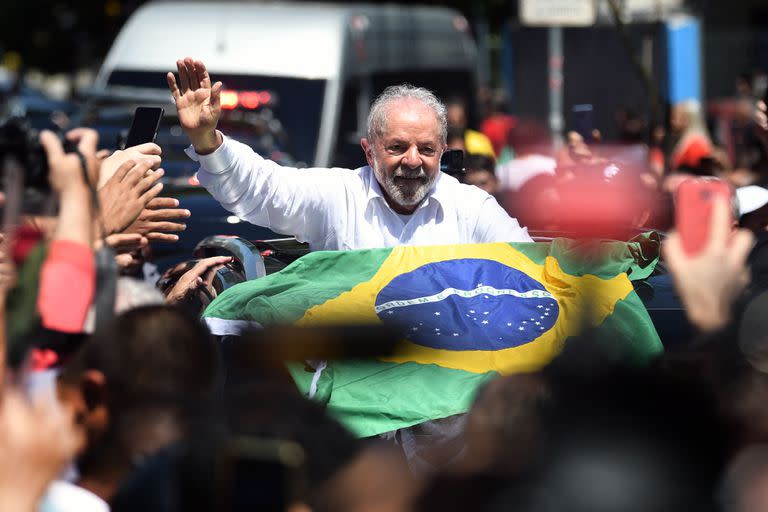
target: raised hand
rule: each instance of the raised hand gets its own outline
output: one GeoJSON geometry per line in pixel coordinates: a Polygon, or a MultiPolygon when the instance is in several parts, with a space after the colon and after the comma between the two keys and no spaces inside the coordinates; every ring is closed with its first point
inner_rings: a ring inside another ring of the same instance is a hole
{"type": "Polygon", "coordinates": [[[167,73],[167,81],[175,103],[180,124],[190,139],[196,151],[200,154],[212,153],[222,143],[216,131],[216,127],[221,111],[220,95],[222,87],[221,81],[211,85],[211,80],[208,72],[203,62],[188,57],[176,62],[179,75],[178,85],[172,72],[167,73]]]}
{"type": "Polygon", "coordinates": [[[742,293],[749,281],[750,274],[746,262],[755,238],[747,229],[731,230],[728,201],[717,198],[713,204],[709,239],[704,250],[694,255],[688,255],[684,250],[680,235],[674,231],[669,234],[662,246],[662,253],[672,276],[677,290],[686,309],[686,314],[691,322],[703,331],[714,331],[727,325],[731,318],[731,307],[736,298],[742,293]]]}
{"type": "Polygon", "coordinates": [[[215,256],[198,260],[192,268],[188,270],[178,279],[176,283],[166,294],[166,303],[171,304],[177,304],[187,299],[191,293],[200,288],[205,286],[210,287],[215,273],[218,269],[222,268],[225,264],[231,262],[233,258],[226,256],[215,256]]]}
{"type": "Polygon", "coordinates": [[[101,205],[101,217],[107,235],[122,232],[136,220],[149,202],[157,196],[162,189],[162,184],[157,182],[163,175],[163,169],[152,171],[153,159],[148,159],[137,163],[132,160],[124,162],[102,188],[98,192],[101,205]]]}
{"type": "Polygon", "coordinates": [[[179,203],[177,199],[165,197],[156,197],[149,202],[136,219],[124,232],[131,233],[138,233],[144,235],[149,241],[164,242],[174,242],[178,240],[178,236],[168,232],[178,232],[186,229],[186,224],[176,221],[182,221],[190,216],[190,210],[178,208],[179,203]]]}
{"type": "Polygon", "coordinates": [[[152,169],[156,170],[160,167],[162,150],[157,144],[151,143],[145,143],[139,145],[115,151],[110,154],[105,154],[103,150],[97,154],[97,157],[101,156],[102,163],[99,175],[98,189],[101,189],[115,173],[120,166],[129,160],[138,161],[152,161],[152,169]]]}

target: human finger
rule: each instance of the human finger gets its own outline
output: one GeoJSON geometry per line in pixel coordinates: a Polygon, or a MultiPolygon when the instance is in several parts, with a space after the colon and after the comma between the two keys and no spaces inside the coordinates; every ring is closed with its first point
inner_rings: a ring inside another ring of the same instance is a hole
{"type": "MultiPolygon", "coordinates": [[[[152,178],[158,171],[150,171],[152,163],[150,160],[143,160],[137,162],[131,169],[125,179],[126,183],[132,188],[138,185],[143,180],[146,178],[152,178]]],[[[148,184],[141,189],[145,189],[150,185],[148,184]]],[[[158,175],[157,179],[159,179],[158,175]]]]}
{"type": "Polygon", "coordinates": [[[110,150],[106,149],[102,149],[98,151],[97,150],[96,157],[98,160],[102,161],[109,157],[110,156],[112,152],[110,150]]]}
{"type": "Polygon", "coordinates": [[[232,261],[232,257],[226,256],[214,256],[199,260],[191,270],[189,271],[190,275],[202,276],[206,271],[212,267],[225,264],[232,261]]]}
{"type": "Polygon", "coordinates": [[[185,64],[183,59],[179,59],[181,60],[177,60],[177,68],[179,76],[179,85],[181,94],[183,95],[190,89],[189,78],[185,64]]]}
{"type": "Polygon", "coordinates": [[[39,140],[45,151],[49,161],[61,158],[65,155],[60,139],[52,132],[48,130],[42,130],[39,136],[39,140]]]}
{"type": "Polygon", "coordinates": [[[183,223],[167,222],[153,222],[149,224],[149,230],[152,232],[175,232],[182,231],[186,230],[187,225],[183,223]]]}
{"type": "Polygon", "coordinates": [[[191,213],[189,210],[177,208],[165,209],[145,209],[145,213],[144,211],[141,219],[149,221],[165,221],[179,219],[185,219],[190,217],[191,213]]]}
{"type": "Polygon", "coordinates": [[[729,254],[738,264],[746,264],[747,259],[755,244],[755,238],[752,232],[746,229],[739,229],[734,232],[730,241],[729,254]]]}
{"type": "Polygon", "coordinates": [[[225,264],[216,264],[216,265],[209,267],[205,273],[203,279],[204,283],[208,286],[212,286],[213,280],[218,270],[225,267],[225,264]]]}
{"type": "Polygon", "coordinates": [[[146,208],[150,210],[158,210],[170,208],[175,210],[179,203],[178,199],[169,197],[159,197],[155,198],[147,204],[146,208]]]}
{"type": "Polygon", "coordinates": [[[184,59],[184,63],[187,74],[188,81],[190,89],[194,91],[201,87],[198,82],[194,67],[194,62],[191,57],[187,57],[184,59]]]}
{"type": "Polygon", "coordinates": [[[672,231],[667,236],[662,244],[661,249],[663,258],[674,274],[683,265],[687,258],[687,256],[683,248],[682,241],[677,231],[672,231]]]}
{"type": "Polygon", "coordinates": [[[162,150],[160,146],[152,142],[148,142],[125,148],[126,150],[130,149],[133,151],[139,152],[143,155],[162,155],[162,150]]]}
{"type": "Polygon", "coordinates": [[[69,140],[77,143],[78,150],[82,152],[86,157],[91,156],[95,157],[97,149],[99,137],[98,133],[95,129],[79,127],[68,131],[65,136],[69,140]]]}
{"type": "Polygon", "coordinates": [[[212,108],[220,108],[220,98],[221,92],[223,85],[221,81],[215,83],[211,90],[211,96],[210,98],[212,108]]]}
{"type": "Polygon", "coordinates": [[[127,252],[144,247],[148,244],[148,239],[142,235],[137,233],[117,233],[107,236],[105,239],[105,243],[116,251],[119,252],[127,252]]]}
{"type": "Polygon", "coordinates": [[[136,164],[136,162],[132,160],[127,160],[122,164],[121,164],[109,180],[109,183],[113,181],[118,183],[124,180],[126,176],[136,164]]]}
{"type": "Polygon", "coordinates": [[[163,187],[163,183],[158,183],[153,186],[144,192],[141,197],[141,201],[145,203],[145,204],[150,201],[155,197],[162,191],[163,187]]]}
{"type": "Polygon", "coordinates": [[[147,232],[146,235],[147,239],[153,242],[157,242],[172,243],[177,242],[179,239],[178,235],[165,233],[155,232],[147,232]]]}
{"type": "Polygon", "coordinates": [[[174,100],[177,101],[181,94],[174,75],[172,72],[168,72],[166,76],[168,86],[174,100]]]}
{"type": "Polygon", "coordinates": [[[194,64],[196,74],[196,78],[200,86],[204,88],[210,88],[211,84],[210,77],[206,68],[203,62],[199,60],[194,60],[193,64],[194,64]]]}
{"type": "MultiPolygon", "coordinates": [[[[155,171],[145,171],[145,173],[140,181],[139,186],[140,190],[144,191],[148,191],[157,182],[164,174],[164,169],[159,169],[155,171]]],[[[156,191],[158,192],[162,189],[161,182],[160,185],[160,190],[156,191]]],[[[158,194],[156,194],[151,197],[154,197],[158,194]]]]}

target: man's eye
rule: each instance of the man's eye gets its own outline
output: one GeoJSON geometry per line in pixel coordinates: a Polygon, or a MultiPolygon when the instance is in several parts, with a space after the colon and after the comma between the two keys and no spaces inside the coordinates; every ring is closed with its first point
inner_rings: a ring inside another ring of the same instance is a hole
{"type": "Polygon", "coordinates": [[[396,145],[389,145],[387,149],[392,152],[401,152],[402,150],[402,146],[400,145],[394,144],[396,145]]]}
{"type": "Polygon", "coordinates": [[[428,148],[422,148],[421,153],[426,155],[430,155],[430,156],[435,154],[435,152],[434,148],[426,147],[428,148]]]}

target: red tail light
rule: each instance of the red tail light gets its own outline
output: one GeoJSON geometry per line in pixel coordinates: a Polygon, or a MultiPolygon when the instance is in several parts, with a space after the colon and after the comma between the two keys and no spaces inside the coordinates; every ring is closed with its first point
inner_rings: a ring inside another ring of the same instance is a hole
{"type": "Polygon", "coordinates": [[[221,93],[221,103],[222,109],[231,110],[239,107],[252,110],[270,104],[273,100],[273,95],[267,91],[245,91],[223,90],[221,93]]]}

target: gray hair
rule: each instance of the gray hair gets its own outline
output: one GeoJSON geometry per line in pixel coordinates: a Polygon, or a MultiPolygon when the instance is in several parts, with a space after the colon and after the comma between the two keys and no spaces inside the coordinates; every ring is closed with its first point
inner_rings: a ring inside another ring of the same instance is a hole
{"type": "Polygon", "coordinates": [[[375,100],[371,107],[367,121],[367,136],[370,141],[383,134],[384,127],[387,121],[389,104],[394,101],[408,98],[417,100],[433,110],[437,119],[439,126],[441,141],[444,146],[447,142],[447,113],[445,105],[428,89],[407,84],[388,86],[375,100]]]}

